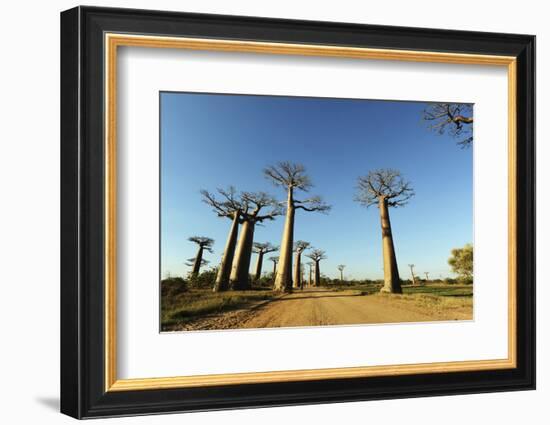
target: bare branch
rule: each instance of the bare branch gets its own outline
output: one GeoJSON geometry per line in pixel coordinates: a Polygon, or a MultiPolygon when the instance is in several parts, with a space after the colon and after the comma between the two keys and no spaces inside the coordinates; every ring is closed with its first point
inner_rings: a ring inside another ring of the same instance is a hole
{"type": "Polygon", "coordinates": [[[201,247],[205,250],[209,252],[213,252],[212,247],[214,243],[214,239],[208,237],[200,236],[192,236],[188,238],[188,241],[195,243],[201,247]]]}
{"type": "Polygon", "coordinates": [[[456,143],[463,148],[469,147],[473,141],[473,132],[472,125],[474,121],[473,116],[473,105],[469,104],[449,103],[431,103],[425,109],[423,115],[423,120],[432,122],[427,127],[439,134],[443,134],[447,131],[451,136],[462,139],[456,143]]]}
{"type": "Polygon", "coordinates": [[[403,178],[399,171],[391,169],[378,169],[369,171],[368,175],[359,177],[357,185],[357,192],[354,200],[366,207],[377,205],[380,200],[385,199],[389,207],[398,207],[406,205],[409,200],[415,195],[410,183],[403,178]]]}
{"type": "MultiPolygon", "coordinates": [[[[193,267],[195,262],[195,258],[190,258],[186,260],[185,265],[189,267],[193,267]]],[[[207,265],[211,262],[210,261],[205,259],[201,259],[200,265],[201,269],[202,267],[207,265]]]]}
{"type": "Polygon", "coordinates": [[[229,186],[228,189],[217,188],[217,192],[225,199],[223,201],[216,199],[215,195],[205,190],[201,190],[202,200],[203,202],[212,207],[213,211],[217,213],[221,217],[232,217],[234,213],[243,209],[243,205],[237,198],[236,190],[233,186],[229,186]]]}
{"type": "Polygon", "coordinates": [[[302,252],[310,247],[310,243],[305,241],[299,240],[294,243],[294,249],[292,249],[296,252],[302,252]]]}
{"type": "Polygon", "coordinates": [[[308,254],[306,254],[306,256],[314,261],[314,262],[318,262],[322,260],[327,259],[326,254],[324,250],[316,249],[312,249],[312,251],[308,254]]]}
{"type": "Polygon", "coordinates": [[[325,203],[320,196],[316,196],[311,198],[303,200],[294,200],[295,208],[304,210],[310,212],[316,211],[318,212],[327,213],[331,210],[331,206],[325,203]]]}
{"type": "Polygon", "coordinates": [[[280,248],[277,246],[275,246],[268,242],[264,243],[255,242],[253,245],[253,252],[260,254],[265,254],[276,251],[280,248]]]}
{"type": "Polygon", "coordinates": [[[276,165],[268,167],[264,169],[264,175],[274,183],[275,185],[290,188],[290,187],[302,190],[307,192],[312,186],[311,180],[309,178],[305,173],[305,167],[301,164],[292,163],[287,161],[280,162],[276,165]]]}
{"type": "Polygon", "coordinates": [[[246,207],[241,213],[243,220],[248,221],[258,222],[260,223],[266,220],[272,220],[277,216],[281,215],[284,211],[280,203],[270,195],[264,192],[242,192],[241,198],[246,207]],[[265,207],[269,207],[271,208],[267,214],[259,215],[260,211],[265,207]]]}

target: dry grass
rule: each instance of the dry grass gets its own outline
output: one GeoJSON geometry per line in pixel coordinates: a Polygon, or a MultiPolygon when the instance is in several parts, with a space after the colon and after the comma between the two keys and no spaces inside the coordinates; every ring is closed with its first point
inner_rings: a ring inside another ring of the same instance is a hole
{"type": "Polygon", "coordinates": [[[434,286],[408,287],[403,288],[404,292],[403,295],[379,293],[375,295],[389,304],[402,308],[432,316],[436,320],[473,320],[473,305],[472,286],[440,285],[432,285],[434,286]]]}
{"type": "MultiPolygon", "coordinates": [[[[172,282],[168,284],[163,284],[161,302],[161,327],[163,331],[175,330],[187,326],[195,320],[201,318],[214,317],[221,313],[249,308],[260,301],[273,299],[279,295],[268,289],[258,289],[246,291],[231,291],[215,293],[208,289],[189,288],[177,282],[172,282]]],[[[403,286],[403,295],[379,293],[380,285],[376,284],[368,285],[353,285],[337,287],[325,287],[324,289],[355,295],[363,295],[374,296],[382,303],[408,311],[420,313],[431,317],[435,320],[473,320],[473,289],[471,285],[453,285],[437,284],[417,286],[403,286]]]]}
{"type": "Polygon", "coordinates": [[[214,293],[209,289],[191,289],[177,293],[172,292],[169,296],[163,296],[161,303],[161,326],[162,330],[170,330],[198,317],[204,317],[211,314],[217,314],[222,312],[245,308],[259,301],[273,298],[275,294],[270,290],[231,291],[214,293]]]}

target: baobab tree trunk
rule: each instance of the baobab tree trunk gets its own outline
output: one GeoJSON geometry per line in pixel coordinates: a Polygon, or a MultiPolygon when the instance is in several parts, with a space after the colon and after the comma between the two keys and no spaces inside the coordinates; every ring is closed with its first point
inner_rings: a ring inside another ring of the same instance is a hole
{"type": "Polygon", "coordinates": [[[273,262],[273,277],[271,278],[275,279],[277,268],[277,263],[275,262],[273,262]]]}
{"type": "Polygon", "coordinates": [[[384,276],[384,285],[381,289],[381,292],[396,293],[402,293],[398,271],[390,221],[387,200],[385,197],[380,197],[379,202],[379,206],[381,221],[383,252],[384,276]]]}
{"type": "Polygon", "coordinates": [[[292,292],[292,263],[293,237],[295,210],[293,196],[293,187],[288,187],[287,209],[285,223],[281,243],[280,255],[274,287],[274,290],[292,292]]]}
{"type": "Polygon", "coordinates": [[[229,287],[229,280],[237,241],[240,212],[236,211],[233,219],[220,265],[213,290],[215,292],[227,290],[229,287]]]}
{"type": "Polygon", "coordinates": [[[250,288],[249,275],[250,262],[251,258],[253,244],[254,226],[255,226],[254,222],[248,220],[243,223],[240,236],[236,250],[230,277],[230,285],[233,289],[237,289],[241,290],[250,288]]]}
{"type": "Polygon", "coordinates": [[[264,253],[259,251],[256,266],[256,268],[254,278],[255,281],[259,280],[261,276],[263,259],[264,253]]]}
{"type": "Polygon", "coordinates": [[[295,265],[294,273],[293,286],[295,288],[299,288],[301,285],[301,252],[296,252],[295,265]]]}
{"type": "Polygon", "coordinates": [[[314,281],[313,286],[317,287],[320,286],[320,270],[319,261],[315,261],[315,262],[314,281]]]}
{"type": "Polygon", "coordinates": [[[193,277],[195,277],[199,274],[202,261],[203,251],[204,248],[200,245],[194,261],[192,271],[191,273],[193,277]]]}
{"type": "Polygon", "coordinates": [[[412,283],[413,286],[415,286],[417,282],[416,281],[414,273],[414,265],[412,264],[409,265],[411,271],[412,283]]]}
{"type": "Polygon", "coordinates": [[[311,287],[312,285],[312,268],[310,264],[309,268],[309,272],[308,287],[311,287]]]}

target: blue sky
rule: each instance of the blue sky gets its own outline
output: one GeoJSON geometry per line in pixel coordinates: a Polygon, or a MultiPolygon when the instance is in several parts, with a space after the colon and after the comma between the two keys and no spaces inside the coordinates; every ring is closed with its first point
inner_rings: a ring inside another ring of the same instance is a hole
{"type": "MultiPolygon", "coordinates": [[[[265,96],[168,93],[161,94],[161,275],[184,275],[190,270],[183,262],[195,255],[196,246],[186,239],[193,234],[215,238],[214,253],[205,255],[214,267],[220,260],[230,224],[228,219],[218,218],[202,200],[199,191],[234,185],[240,190],[268,192],[282,200],[286,193],[263,177],[262,169],[281,160],[303,163],[314,184],[308,195],[320,195],[333,207],[329,214],[297,212],[294,236],[326,251],[328,259],[321,263],[321,271],[331,277],[338,277],[337,264],[346,264],[346,278],[382,278],[381,235],[378,208],[367,209],[353,201],[357,177],[377,168],[396,168],[411,182],[416,194],[404,208],[391,208],[390,213],[399,270],[402,278],[408,278],[410,274],[407,264],[414,262],[416,274],[430,273],[432,278],[453,276],[447,262],[451,249],[473,241],[473,172],[472,149],[459,149],[454,138],[429,131],[421,118],[425,103],[409,102],[265,96]]],[[[255,241],[280,245],[284,216],[256,228],[255,241]]],[[[271,270],[271,262],[263,269],[271,270]]]]}

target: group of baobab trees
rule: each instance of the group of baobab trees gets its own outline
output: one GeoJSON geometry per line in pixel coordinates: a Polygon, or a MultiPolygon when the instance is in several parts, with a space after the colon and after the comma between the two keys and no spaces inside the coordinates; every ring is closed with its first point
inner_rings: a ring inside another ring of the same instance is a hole
{"type": "MultiPolygon", "coordinates": [[[[299,286],[301,281],[300,258],[303,251],[309,247],[309,243],[294,243],[294,225],[296,210],[326,212],[331,208],[317,196],[300,200],[295,198],[295,190],[308,191],[312,184],[302,165],[288,162],[282,162],[264,169],[264,174],[276,185],[284,188],[287,193],[286,201],[280,202],[266,192],[238,192],[233,186],[226,189],[217,188],[217,195],[202,189],[202,200],[209,205],[218,216],[230,219],[231,223],[226,243],[213,288],[214,291],[222,291],[230,289],[241,290],[250,288],[249,270],[252,252],[258,253],[258,260],[253,279],[260,279],[264,254],[279,250],[280,254],[276,263],[274,285],[276,291],[291,291],[293,286],[299,286]],[[280,248],[267,243],[254,243],[254,230],[256,224],[272,220],[283,213],[286,215],[284,229],[280,248]],[[296,252],[297,266],[293,282],[292,273],[292,252],[296,252]]],[[[188,239],[199,245],[197,256],[192,262],[193,268],[191,273],[197,275],[203,262],[202,255],[205,249],[210,249],[212,242],[211,238],[195,237],[188,239]]],[[[318,262],[324,258],[324,251],[312,250],[308,255],[312,258],[318,271],[318,262]]],[[[319,282],[319,273],[317,272],[315,282],[319,282]]]]}
{"type": "MultiPolygon", "coordinates": [[[[214,285],[214,291],[233,289],[245,289],[249,287],[249,266],[252,252],[257,252],[258,258],[254,278],[259,280],[264,254],[279,250],[279,256],[270,258],[274,266],[274,291],[291,291],[293,287],[300,287],[303,283],[301,265],[301,254],[310,247],[308,242],[300,241],[294,242],[295,213],[300,210],[307,212],[328,212],[331,207],[318,196],[296,199],[296,192],[308,192],[312,185],[303,165],[289,162],[282,162],[264,169],[264,175],[276,185],[286,191],[286,201],[280,202],[264,192],[243,192],[238,195],[235,188],[217,189],[220,199],[206,190],[201,191],[204,200],[218,215],[231,220],[229,233],[214,285]],[[280,248],[267,243],[253,243],[255,224],[271,220],[284,213],[285,219],[280,248]],[[294,277],[292,273],[293,251],[295,255],[294,277]],[[239,226],[241,226],[241,236],[237,242],[239,226]]],[[[378,169],[358,178],[355,200],[367,208],[377,205],[381,222],[384,280],[381,292],[402,293],[388,209],[405,206],[414,195],[414,190],[397,169],[378,169]]],[[[473,109],[472,104],[430,103],[423,112],[423,118],[430,129],[441,134],[446,133],[461,140],[457,143],[464,148],[470,147],[473,141],[473,109]]],[[[196,275],[206,262],[202,257],[204,250],[210,250],[214,240],[204,237],[191,237],[191,241],[199,245],[198,254],[188,263],[192,268],[192,274],[196,275]]],[[[320,284],[320,273],[319,262],[326,258],[324,250],[312,249],[307,256],[313,260],[310,266],[315,266],[314,284],[320,284]]],[[[345,265],[338,265],[342,282],[345,265]]]]}
{"type": "MultiPolygon", "coordinates": [[[[217,189],[217,195],[202,189],[201,193],[204,202],[209,205],[218,216],[231,220],[228,236],[213,287],[213,291],[241,290],[250,288],[249,270],[252,252],[259,254],[253,276],[255,281],[260,278],[264,256],[269,253],[279,251],[278,257],[271,257],[274,267],[274,276],[273,287],[274,291],[289,292],[294,288],[303,287],[304,283],[301,256],[308,249],[306,256],[312,260],[310,267],[313,277],[313,286],[320,285],[320,262],[327,258],[324,251],[311,247],[309,242],[293,239],[297,211],[328,213],[331,207],[318,196],[314,196],[297,199],[297,192],[308,192],[312,185],[303,165],[289,162],[281,162],[264,170],[264,175],[277,186],[286,190],[286,201],[280,202],[265,192],[238,192],[233,186],[226,189],[217,189]],[[272,220],[276,217],[285,214],[285,220],[280,247],[267,243],[254,242],[254,230],[256,224],[272,220]]],[[[403,207],[414,194],[409,182],[405,181],[398,171],[390,169],[378,169],[358,178],[357,189],[355,200],[367,208],[376,205],[380,211],[384,265],[384,284],[381,291],[391,293],[401,293],[401,288],[389,215],[389,207],[403,207]]],[[[203,252],[211,250],[213,239],[195,236],[188,239],[199,246],[196,257],[188,263],[192,268],[191,274],[196,276],[204,263],[203,252]]],[[[339,265],[340,276],[342,281],[344,265],[339,265]]]]}

